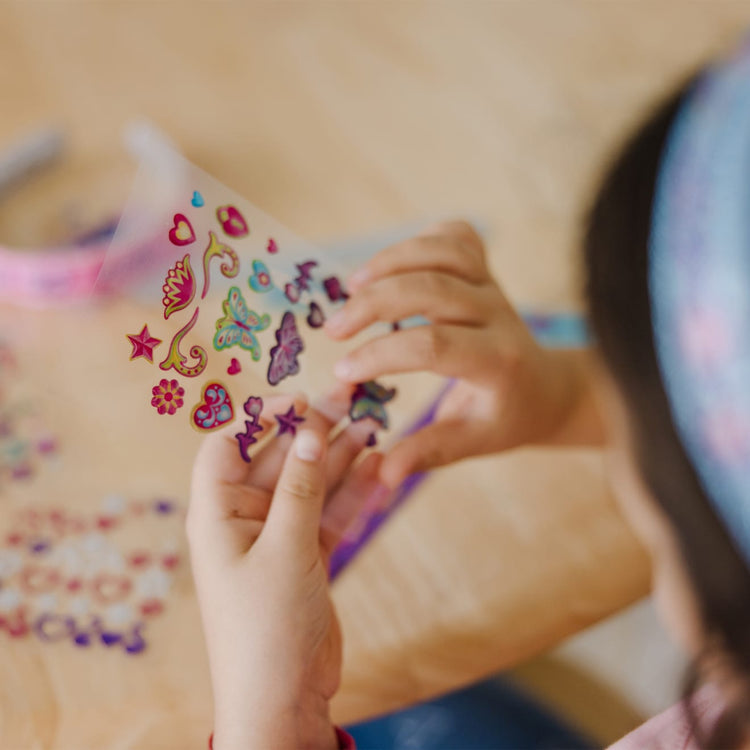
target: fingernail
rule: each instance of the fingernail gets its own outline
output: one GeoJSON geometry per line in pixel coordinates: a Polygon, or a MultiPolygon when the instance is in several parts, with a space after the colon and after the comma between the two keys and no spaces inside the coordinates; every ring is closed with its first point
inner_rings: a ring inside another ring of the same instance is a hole
{"type": "Polygon", "coordinates": [[[323,450],[322,440],[318,434],[310,430],[306,430],[300,432],[296,438],[295,443],[295,451],[298,458],[308,462],[313,462],[317,461],[321,458],[323,450]]]}
{"type": "Polygon", "coordinates": [[[332,330],[339,330],[343,328],[346,322],[346,314],[344,310],[339,310],[328,318],[325,323],[325,327],[332,330]]]}
{"type": "Polygon", "coordinates": [[[364,267],[357,270],[350,275],[347,280],[347,286],[351,289],[366,283],[371,279],[371,273],[367,267],[364,267]]]}
{"type": "Polygon", "coordinates": [[[336,377],[344,380],[348,379],[351,375],[353,371],[351,363],[347,359],[343,359],[335,364],[334,369],[334,373],[336,377]]]}

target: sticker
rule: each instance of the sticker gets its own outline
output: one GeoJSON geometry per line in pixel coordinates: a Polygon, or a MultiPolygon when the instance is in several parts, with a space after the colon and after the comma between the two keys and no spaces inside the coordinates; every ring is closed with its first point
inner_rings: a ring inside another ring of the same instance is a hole
{"type": "Polygon", "coordinates": [[[173,226],[169,232],[169,239],[174,245],[181,246],[189,245],[195,241],[196,237],[192,225],[185,215],[181,213],[175,213],[173,220],[173,226]]]}
{"type": "Polygon", "coordinates": [[[161,344],[163,340],[153,337],[150,333],[146,324],[139,334],[128,334],[127,337],[131,343],[133,348],[130,357],[130,361],[143,356],[149,363],[153,363],[153,350],[161,344]]]}
{"type": "Polygon", "coordinates": [[[396,388],[388,389],[374,381],[357,384],[351,397],[349,415],[353,422],[369,417],[379,423],[384,429],[388,429],[388,416],[384,405],[396,396],[396,388]]]}
{"type": "Polygon", "coordinates": [[[108,604],[120,601],[128,597],[132,588],[132,582],[129,577],[115,575],[108,573],[102,573],[94,578],[91,585],[95,598],[99,603],[108,604]]]}
{"type": "Polygon", "coordinates": [[[330,301],[332,302],[345,301],[349,298],[349,294],[344,290],[339,280],[336,276],[331,276],[323,281],[323,285],[330,301]]]}
{"type": "Polygon", "coordinates": [[[213,340],[214,349],[221,350],[236,345],[249,352],[254,361],[258,361],[261,356],[260,345],[253,332],[261,332],[270,326],[270,317],[267,313],[261,316],[249,309],[238,287],[231,287],[226,300],[221,303],[225,315],[217,321],[216,326],[217,331],[213,340]]]}
{"type": "Polygon", "coordinates": [[[203,207],[205,204],[204,198],[200,192],[196,190],[193,192],[193,196],[191,202],[192,206],[198,208],[203,207]]]}
{"type": "Polygon", "coordinates": [[[370,433],[368,436],[366,443],[366,447],[370,447],[371,448],[377,446],[377,437],[375,433],[370,433]]]}
{"type": "Polygon", "coordinates": [[[312,279],[311,270],[319,264],[315,261],[308,261],[301,264],[295,264],[299,275],[295,278],[294,282],[299,291],[307,291],[309,288],[309,283],[312,279]]]}
{"type": "Polygon", "coordinates": [[[163,288],[165,295],[162,301],[164,308],[164,319],[168,319],[172,313],[182,310],[188,307],[194,298],[196,290],[196,279],[190,264],[190,255],[186,254],[182,260],[176,262],[174,267],[169,269],[163,288]]]}
{"type": "Polygon", "coordinates": [[[273,238],[269,238],[266,249],[269,254],[274,254],[278,253],[278,246],[276,242],[273,238]]]}
{"type": "Polygon", "coordinates": [[[185,404],[183,400],[185,392],[176,379],[169,380],[165,379],[161,379],[158,385],[152,387],[152,395],[151,404],[157,411],[161,415],[172,415],[185,404]]]}
{"type": "Polygon", "coordinates": [[[218,207],[216,213],[217,218],[221,224],[224,232],[229,236],[235,238],[243,237],[249,234],[248,226],[244,218],[237,208],[231,205],[227,205],[218,207]]]}
{"type": "Polygon", "coordinates": [[[312,328],[319,328],[323,326],[325,322],[325,316],[322,309],[317,302],[313,301],[310,304],[309,313],[306,319],[308,325],[312,328]]]}
{"type": "Polygon", "coordinates": [[[270,351],[271,359],[267,375],[267,379],[270,385],[275,386],[286,377],[297,374],[300,368],[297,357],[304,349],[304,343],[298,332],[295,319],[293,313],[286,311],[283,316],[281,325],[275,333],[277,344],[270,351]]]}
{"type": "Polygon", "coordinates": [[[267,266],[261,261],[253,259],[252,264],[253,273],[248,280],[249,285],[253,291],[261,293],[271,291],[274,287],[267,266]]]}
{"type": "Polygon", "coordinates": [[[204,282],[201,298],[205,298],[208,292],[210,284],[210,263],[213,258],[227,256],[230,262],[225,261],[220,264],[220,273],[226,278],[232,278],[236,277],[239,271],[240,261],[235,251],[227,245],[221,242],[213,231],[209,231],[209,244],[204,252],[202,264],[203,264],[204,282]]]}
{"type": "Polygon", "coordinates": [[[195,377],[201,374],[205,368],[207,363],[207,355],[205,349],[196,345],[192,346],[190,350],[190,356],[198,360],[196,364],[191,367],[186,366],[187,358],[179,351],[180,344],[185,335],[193,328],[197,320],[199,313],[199,308],[196,308],[191,320],[175,334],[171,342],[167,356],[159,365],[160,369],[167,370],[174,368],[177,372],[186,377],[195,377]]]}
{"type": "Polygon", "coordinates": [[[240,454],[243,460],[248,463],[252,462],[248,450],[249,448],[258,441],[255,435],[264,429],[260,424],[260,417],[263,407],[263,401],[261,397],[249,397],[243,406],[244,411],[251,419],[245,421],[245,432],[236,434],[235,437],[238,442],[240,454]]]}
{"type": "Polygon", "coordinates": [[[284,293],[289,301],[293,304],[299,301],[300,293],[298,287],[293,283],[287,283],[284,288],[284,293]]]}
{"type": "Polygon", "coordinates": [[[232,358],[229,366],[227,369],[227,373],[230,375],[235,375],[240,373],[242,369],[239,362],[236,358],[232,358]]]}
{"type": "Polygon", "coordinates": [[[288,433],[295,437],[297,430],[297,425],[304,422],[305,418],[297,415],[292,404],[286,413],[274,415],[279,426],[278,431],[279,436],[288,433]]]}
{"type": "Polygon", "coordinates": [[[194,426],[201,431],[209,431],[214,430],[233,420],[234,412],[230,396],[227,390],[220,382],[210,382],[204,386],[202,393],[202,399],[193,409],[191,415],[191,421],[194,426]]]}

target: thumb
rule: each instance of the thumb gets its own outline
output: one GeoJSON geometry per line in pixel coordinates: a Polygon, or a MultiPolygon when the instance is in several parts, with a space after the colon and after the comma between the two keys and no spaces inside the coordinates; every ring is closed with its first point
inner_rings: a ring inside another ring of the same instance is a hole
{"type": "Polygon", "coordinates": [[[320,523],[325,494],[325,457],[327,442],[323,435],[311,429],[304,429],[297,435],[287,455],[275,490],[262,536],[276,538],[278,543],[289,545],[289,549],[306,554],[318,554],[320,523]]]}
{"type": "Polygon", "coordinates": [[[473,423],[466,420],[447,420],[434,423],[401,440],[389,450],[382,463],[380,473],[381,481],[387,486],[395,489],[411,474],[436,468],[473,455],[478,455],[491,451],[486,434],[473,423]]]}

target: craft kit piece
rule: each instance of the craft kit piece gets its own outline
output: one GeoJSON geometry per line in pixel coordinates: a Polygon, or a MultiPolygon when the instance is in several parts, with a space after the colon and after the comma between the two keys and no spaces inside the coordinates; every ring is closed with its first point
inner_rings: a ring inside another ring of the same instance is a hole
{"type": "Polygon", "coordinates": [[[97,646],[120,649],[124,654],[139,654],[147,648],[146,622],[164,612],[174,576],[180,565],[180,556],[176,551],[176,540],[180,538],[183,519],[179,504],[171,499],[129,502],[121,496],[110,496],[101,501],[102,515],[95,513],[75,513],[63,508],[41,507],[20,511],[5,538],[5,546],[0,548],[0,632],[14,639],[33,636],[44,642],[87,649],[97,646]],[[150,549],[130,549],[117,539],[117,531],[132,523],[138,524],[139,538],[154,540],[150,549]]]}

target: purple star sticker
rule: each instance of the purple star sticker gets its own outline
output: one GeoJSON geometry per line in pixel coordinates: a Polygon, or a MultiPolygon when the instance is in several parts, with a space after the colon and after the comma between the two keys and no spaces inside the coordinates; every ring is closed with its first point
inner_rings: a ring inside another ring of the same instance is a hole
{"type": "Polygon", "coordinates": [[[278,436],[282,435],[288,432],[295,436],[297,431],[297,424],[301,423],[305,421],[304,417],[298,416],[295,412],[293,404],[286,413],[274,415],[279,425],[278,436]]]}

